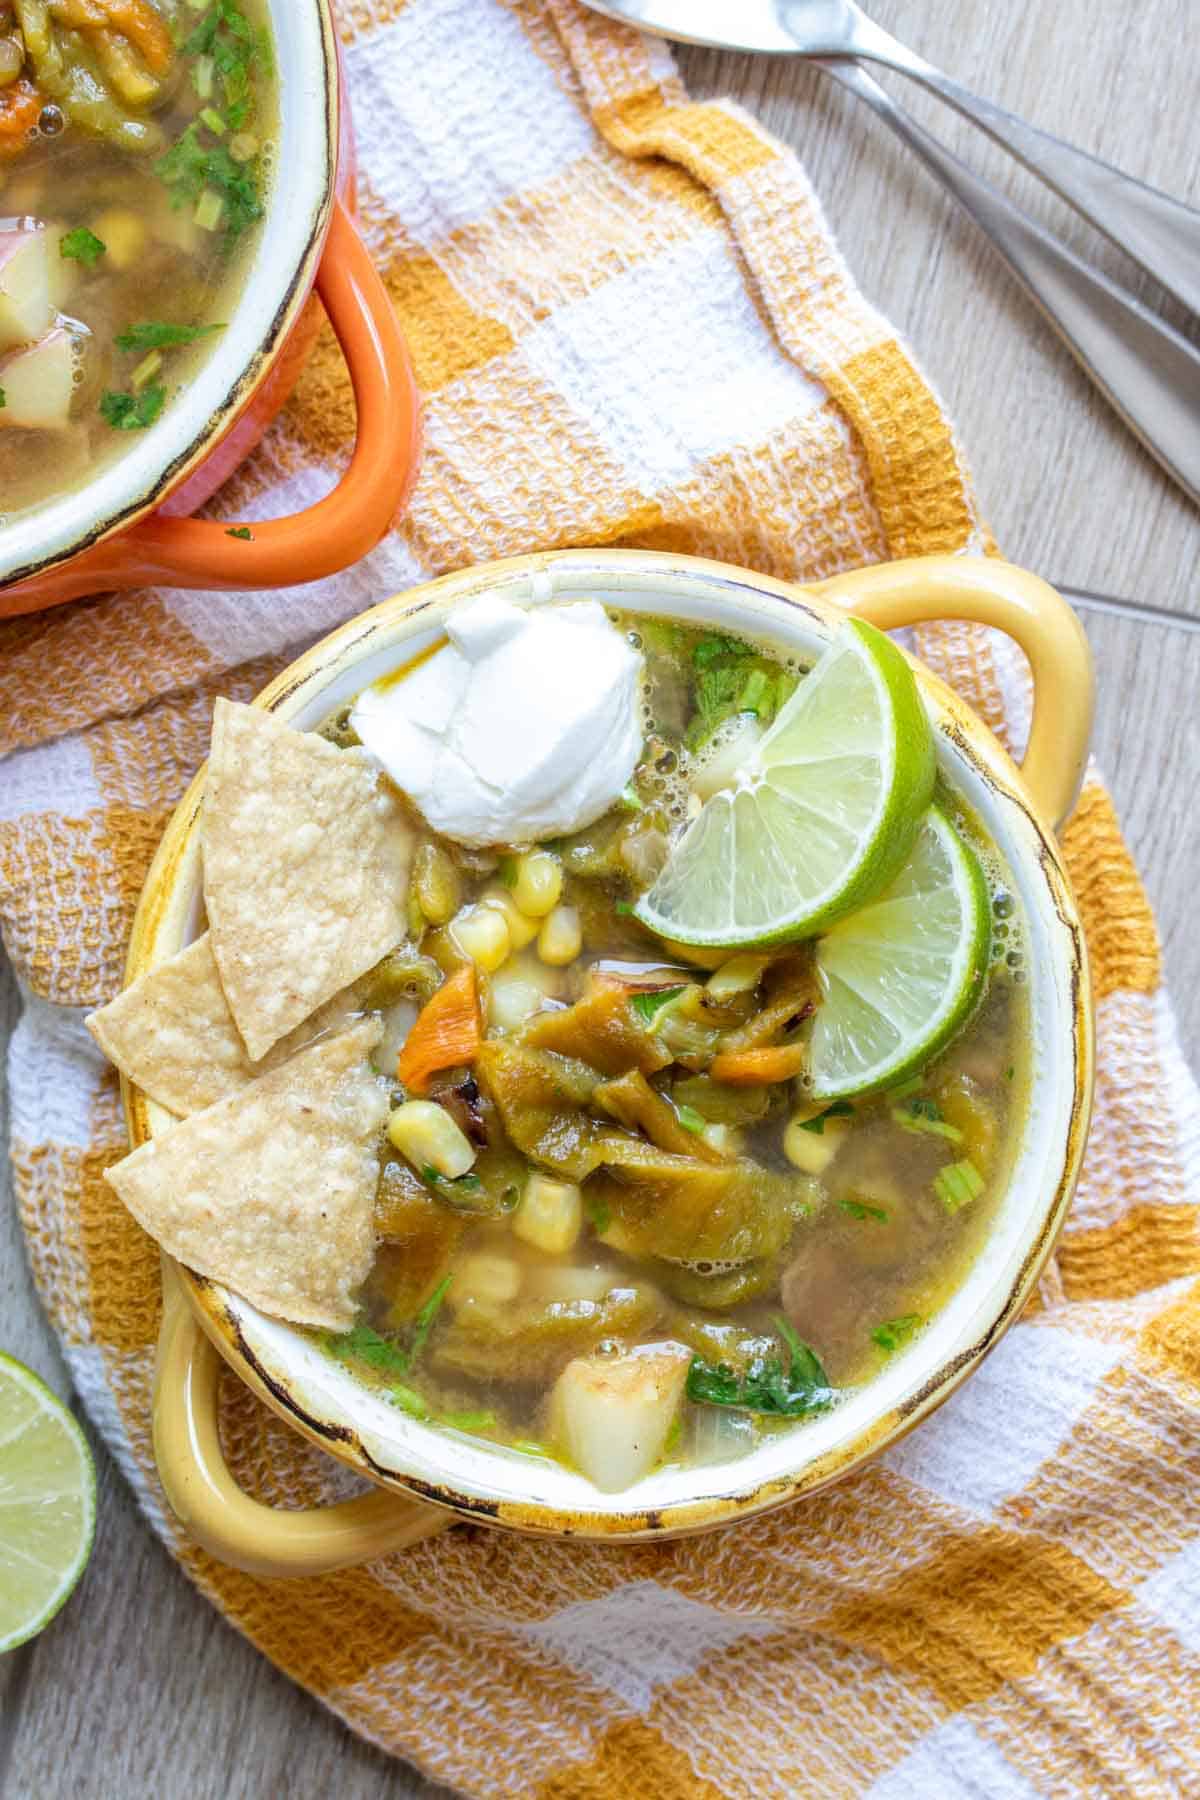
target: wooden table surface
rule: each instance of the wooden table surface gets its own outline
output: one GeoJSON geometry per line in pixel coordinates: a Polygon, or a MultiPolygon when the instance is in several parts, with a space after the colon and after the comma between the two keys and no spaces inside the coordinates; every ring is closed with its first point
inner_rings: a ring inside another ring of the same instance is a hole
{"type": "MultiPolygon", "coordinates": [[[[680,57],[694,95],[733,94],[801,153],[864,291],[905,331],[958,421],[994,531],[1009,556],[1062,584],[1169,609],[1180,623],[1165,625],[1083,612],[1100,679],[1095,748],[1158,912],[1185,1048],[1200,1061],[1200,935],[1193,927],[1196,857],[1189,803],[1200,788],[1200,516],[1125,432],[968,224],[870,114],[814,71],[796,64],[690,50],[680,57]]],[[[0,1661],[0,1795],[236,1800],[238,1796],[432,1797],[439,1791],[361,1742],[246,1645],[191,1588],[141,1522],[122,1479],[99,1446],[100,1522],[94,1558],[77,1596],[40,1639],[0,1661]]],[[[1195,127],[1200,61],[1192,0],[1146,0],[1132,8],[1107,0],[876,0],[879,21],[972,87],[1200,206],[1200,136],[1195,127]]],[[[33,1294],[11,1205],[0,1207],[0,1339],[66,1393],[65,1372],[33,1294]]],[[[955,146],[1125,279],[1131,268],[955,119],[896,78],[883,80],[955,146]]],[[[6,1038],[17,1003],[9,980],[0,1014],[6,1038]]]]}

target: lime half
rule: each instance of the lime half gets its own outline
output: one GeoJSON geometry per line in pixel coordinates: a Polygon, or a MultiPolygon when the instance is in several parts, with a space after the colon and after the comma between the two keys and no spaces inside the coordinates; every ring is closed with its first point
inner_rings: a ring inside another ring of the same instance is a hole
{"type": "Polygon", "coordinates": [[[810,1047],[811,1088],[814,1099],[831,1100],[895,1084],[927,1064],[960,1028],[982,994],[990,949],[990,895],[977,858],[939,807],[928,809],[910,857],[891,885],[873,902],[835,926],[816,946],[816,960],[823,1001],[816,1013],[810,1047]]]}
{"type": "Polygon", "coordinates": [[[904,862],[932,793],[935,772],[931,729],[905,657],[882,633],[858,620],[847,620],[833,643],[797,689],[739,773],[735,786],[711,797],[673,851],[658,879],[634,910],[651,931],[690,945],[746,946],[813,935],[879,893],[904,862]]]}
{"type": "Polygon", "coordinates": [[[77,1583],[90,1555],[95,1523],[95,1471],[86,1439],[75,1418],[39,1378],[18,1362],[0,1353],[0,1653],[10,1650],[41,1630],[61,1607],[77,1583]]]}

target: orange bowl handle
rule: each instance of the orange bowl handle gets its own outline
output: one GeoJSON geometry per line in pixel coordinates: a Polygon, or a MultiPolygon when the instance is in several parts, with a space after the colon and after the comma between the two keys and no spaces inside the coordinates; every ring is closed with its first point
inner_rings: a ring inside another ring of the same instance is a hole
{"type": "Polygon", "coordinates": [[[191,1538],[218,1560],[262,1577],[313,1575],[364,1562],[408,1546],[455,1523],[454,1514],[380,1489],[321,1508],[279,1510],[252,1499],[234,1481],[220,1445],[217,1406],[221,1359],[196,1320],[173,1262],[163,1257],[163,1315],[154,1374],[153,1441],[160,1478],[171,1509],[191,1538]]]}
{"type": "Polygon", "coordinates": [[[813,589],[887,631],[939,620],[961,620],[994,626],[1016,641],[1030,661],[1034,693],[1029,739],[1021,769],[1025,784],[1050,823],[1057,826],[1073,809],[1086,763],[1093,716],[1094,678],[1089,645],[1074,611],[1056,590],[1037,576],[998,559],[972,556],[917,558],[871,566],[815,584],[813,589]]]}
{"type": "MultiPolygon", "coordinates": [[[[420,402],[409,354],[386,288],[344,203],[336,199],[315,285],[347,361],[357,409],[357,437],[352,459],[337,487],[310,508],[280,520],[250,523],[170,518],[155,514],[30,583],[30,604],[37,607],[109,590],[158,585],[217,590],[286,586],[321,579],[359,560],[375,546],[408,498],[416,476],[421,444],[420,402]]],[[[23,583],[0,598],[0,615],[22,609],[23,583]]]]}

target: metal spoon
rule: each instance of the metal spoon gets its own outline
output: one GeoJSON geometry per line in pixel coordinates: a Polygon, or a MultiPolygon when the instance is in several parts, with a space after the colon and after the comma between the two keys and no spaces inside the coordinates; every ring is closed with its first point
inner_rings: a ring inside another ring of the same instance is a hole
{"type": "MultiPolygon", "coordinates": [[[[1200,353],[1163,319],[1073,253],[924,130],[853,60],[817,58],[817,65],[865,101],[942,181],[993,243],[1021,285],[1144,446],[1190,497],[1200,505],[1200,353]]],[[[768,0],[738,0],[735,39],[716,37],[716,16],[727,9],[720,0],[587,0],[594,9],[684,41],[780,50],[781,15],[841,8],[844,0],[799,0],[791,7],[768,0]],[[747,46],[751,19],[776,20],[776,42],[767,42],[767,32],[747,46]],[[679,14],[687,14],[687,28],[673,24],[679,14]],[[713,21],[713,30],[699,36],[705,20],[713,21]]]]}
{"type": "Polygon", "coordinates": [[[679,41],[750,52],[874,60],[916,80],[980,127],[1142,266],[1150,275],[1191,310],[1200,314],[1200,213],[964,88],[874,23],[853,0],[587,0],[599,11],[679,41]]]}

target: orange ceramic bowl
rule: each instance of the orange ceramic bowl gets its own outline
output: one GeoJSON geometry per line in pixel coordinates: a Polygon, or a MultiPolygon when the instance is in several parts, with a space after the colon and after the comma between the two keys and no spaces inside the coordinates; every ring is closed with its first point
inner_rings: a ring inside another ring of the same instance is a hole
{"type": "Polygon", "coordinates": [[[280,83],[280,133],[273,193],[240,299],[216,350],[162,417],[121,458],[82,488],[15,517],[0,528],[0,617],[26,613],[92,593],[154,584],[203,589],[245,589],[284,586],[325,577],[361,559],[380,539],[411,491],[419,455],[421,414],[410,360],[390,299],[352,219],[354,164],[351,130],[331,0],[269,0],[280,83]],[[320,329],[323,308],[339,340],[352,380],[358,415],[357,445],[345,474],[331,493],[297,515],[253,524],[250,539],[228,535],[239,520],[202,521],[189,517],[251,451],[287,398],[320,329]]]}

